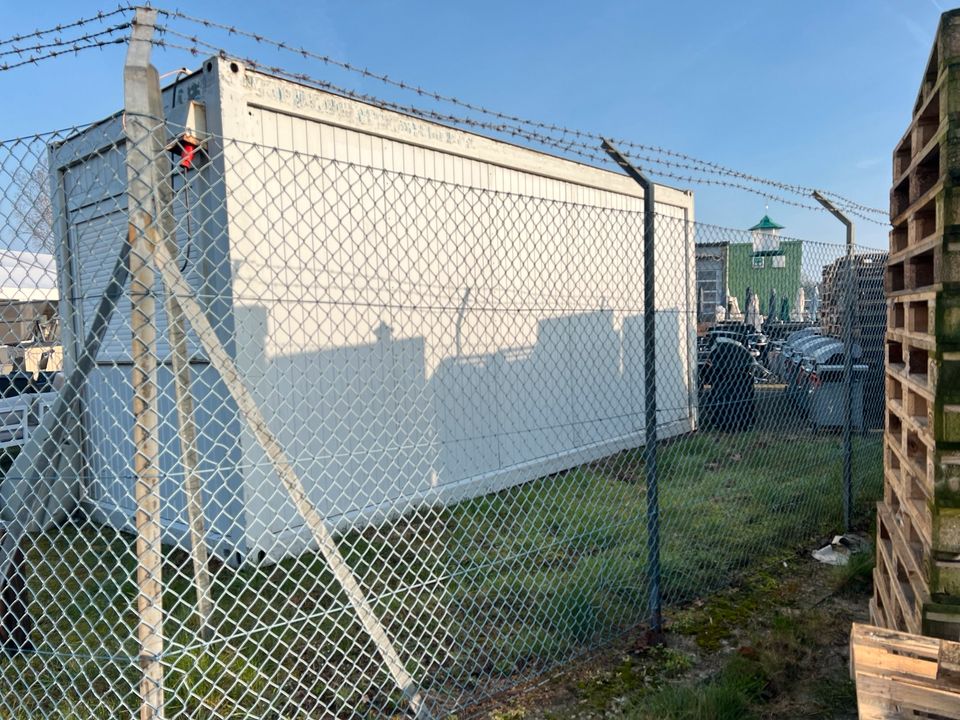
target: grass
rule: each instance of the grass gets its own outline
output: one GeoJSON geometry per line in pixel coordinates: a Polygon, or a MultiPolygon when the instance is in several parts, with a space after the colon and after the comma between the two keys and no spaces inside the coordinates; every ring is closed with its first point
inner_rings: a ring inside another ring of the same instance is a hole
{"type": "Polygon", "coordinates": [[[645,649],[640,655],[625,655],[611,672],[586,679],[578,683],[577,692],[582,701],[577,707],[593,716],[604,716],[609,708],[621,703],[621,697],[641,696],[663,686],[664,681],[675,677],[690,669],[692,662],[688,655],[673,649],[661,646],[652,646],[645,649]]]}
{"type": "Polygon", "coordinates": [[[760,568],[743,573],[736,583],[680,608],[667,608],[666,646],[649,646],[645,635],[633,633],[592,658],[556,673],[543,686],[507,695],[500,711],[490,712],[489,717],[571,720],[579,718],[700,719],[856,717],[856,700],[844,653],[851,619],[860,616],[869,591],[858,594],[855,584],[838,586],[832,568],[813,561],[808,552],[781,552],[763,559],[760,568]],[[716,625],[723,625],[723,642],[700,642],[713,637],[716,625]]]}
{"type": "Polygon", "coordinates": [[[767,683],[763,667],[759,662],[735,655],[725,666],[718,677],[707,683],[695,686],[685,685],[669,685],[628,709],[628,716],[643,720],[744,720],[753,717],[752,706],[760,697],[767,683]]]}
{"type": "MultiPolygon", "coordinates": [[[[617,645],[617,653],[604,653],[593,661],[552,678],[547,692],[531,698],[519,692],[510,699],[513,712],[551,720],[571,720],[582,717],[631,718],[658,720],[768,718],[775,717],[816,718],[856,716],[856,698],[844,655],[851,616],[860,612],[871,591],[857,582],[837,583],[841,575],[814,561],[808,553],[782,552],[765,559],[764,567],[744,573],[735,585],[720,590],[682,608],[667,609],[667,642],[670,649],[633,644],[617,645]],[[671,663],[671,658],[682,658],[682,663],[671,663]]],[[[843,578],[861,578],[867,563],[858,561],[843,578]]]]}
{"type": "Polygon", "coordinates": [[[873,575],[876,555],[873,546],[868,546],[850,555],[847,564],[833,567],[833,584],[835,591],[856,595],[862,595],[872,587],[873,575]]]}
{"type": "Polygon", "coordinates": [[[739,720],[755,717],[755,710],[767,699],[787,689],[791,682],[787,672],[797,669],[802,648],[811,644],[809,623],[780,615],[775,618],[771,634],[756,646],[744,647],[727,659],[719,672],[707,682],[696,684],[670,684],[653,693],[635,698],[627,707],[627,715],[642,720],[739,720]]]}
{"type": "MultiPolygon", "coordinates": [[[[452,709],[472,698],[510,686],[642,622],[648,610],[646,496],[641,452],[625,452],[598,462],[446,508],[427,508],[383,526],[345,534],[339,544],[408,665],[440,709],[452,709]]],[[[207,645],[198,642],[189,557],[171,550],[164,562],[167,716],[192,718],[330,716],[330,708],[353,708],[374,718],[404,707],[370,643],[322,559],[311,552],[268,567],[214,568],[217,640],[207,645]]],[[[810,432],[751,432],[734,435],[705,432],[663,443],[659,459],[664,601],[677,604],[724,586],[760,556],[841,529],[840,439],[810,432]]],[[[40,655],[3,661],[5,707],[21,707],[20,717],[39,717],[89,705],[106,718],[129,714],[137,699],[135,553],[131,538],[79,520],[38,538],[30,553],[32,610],[42,641],[40,655]]],[[[880,450],[876,437],[856,437],[857,478],[867,478],[858,489],[862,509],[880,494],[880,450]]],[[[748,687],[733,691],[733,680],[704,688],[696,700],[706,717],[727,717],[748,687]]],[[[688,717],[671,713],[689,701],[663,696],[664,717],[688,717]]]]}

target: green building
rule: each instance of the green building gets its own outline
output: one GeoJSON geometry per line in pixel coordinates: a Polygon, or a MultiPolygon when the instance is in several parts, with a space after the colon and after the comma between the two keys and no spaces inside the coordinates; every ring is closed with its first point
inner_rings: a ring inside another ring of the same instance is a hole
{"type": "Polygon", "coordinates": [[[761,311],[765,315],[768,311],[767,304],[771,289],[776,291],[778,307],[784,296],[789,300],[791,310],[801,284],[802,252],[802,242],[797,240],[782,240],[778,232],[784,228],[765,215],[757,224],[750,228],[752,243],[733,243],[728,246],[727,263],[727,287],[730,294],[738,298],[742,311],[747,312],[743,305],[747,288],[759,296],[761,311]]]}

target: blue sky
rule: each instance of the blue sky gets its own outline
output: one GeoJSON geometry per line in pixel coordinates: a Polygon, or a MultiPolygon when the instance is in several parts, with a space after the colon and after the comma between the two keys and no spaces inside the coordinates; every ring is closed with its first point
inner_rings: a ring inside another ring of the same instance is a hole
{"type": "MultiPolygon", "coordinates": [[[[835,191],[871,206],[887,208],[892,149],[906,129],[941,11],[950,7],[936,0],[833,0],[714,2],[683,0],[668,2],[431,2],[371,0],[367,2],[234,2],[171,3],[184,12],[226,22],[504,111],[672,149],[758,175],[835,191]]],[[[7,138],[90,121],[114,111],[122,105],[122,45],[0,73],[3,103],[0,136],[7,138]]],[[[6,0],[0,6],[0,38],[115,7],[86,0],[19,3],[6,0]]],[[[698,221],[747,228],[765,213],[765,200],[745,193],[694,186],[698,221]]],[[[378,83],[340,75],[320,64],[277,54],[246,41],[209,32],[204,36],[234,52],[337,81],[370,93],[387,93],[378,83]]],[[[771,203],[768,212],[793,235],[813,240],[842,241],[843,227],[828,215],[771,203]]],[[[160,72],[199,64],[200,59],[168,51],[155,54],[160,72]]],[[[859,221],[857,231],[860,243],[886,247],[886,229],[859,221]]]]}

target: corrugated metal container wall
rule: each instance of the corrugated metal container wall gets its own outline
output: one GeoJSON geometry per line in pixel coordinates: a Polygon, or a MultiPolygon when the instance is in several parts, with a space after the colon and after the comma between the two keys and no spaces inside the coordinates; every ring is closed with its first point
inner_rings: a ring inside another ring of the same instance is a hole
{"type": "Polygon", "coordinates": [[[803,252],[803,241],[782,239],[779,243],[781,266],[775,265],[770,255],[760,255],[754,252],[753,245],[746,243],[733,243],[728,246],[728,289],[732,296],[737,297],[744,312],[743,306],[747,287],[758,296],[764,311],[771,290],[775,290],[778,298],[788,298],[792,305],[802,282],[803,252]]]}
{"type": "MultiPolygon", "coordinates": [[[[177,239],[192,257],[187,273],[268,421],[325,517],[340,528],[423,502],[449,502],[521,483],[643,442],[642,252],[639,220],[635,252],[623,257],[624,238],[608,236],[610,214],[642,210],[642,192],[622,176],[380,109],[246,69],[228,61],[213,59],[164,95],[169,119],[178,119],[188,98],[204,102],[212,162],[201,171],[204,188],[188,211],[195,236],[177,239]]],[[[310,537],[253,436],[237,419],[228,395],[193,343],[205,497],[217,552],[276,559],[307,546],[310,537]]],[[[118,118],[54,148],[52,159],[69,213],[68,251],[62,257],[65,296],[87,298],[68,310],[73,337],[80,337],[110,270],[103,258],[115,255],[125,236],[123,152],[115,149],[85,163],[69,164],[85,141],[122,134],[118,118]],[[116,201],[95,204],[110,211],[89,214],[70,206],[70,197],[87,197],[101,165],[106,169],[97,181],[116,201]]],[[[117,526],[128,526],[132,515],[128,321],[112,324],[88,397],[85,458],[92,506],[117,526]]],[[[693,233],[677,222],[658,241],[658,353],[660,418],[664,436],[692,431],[696,426],[693,233]]],[[[170,541],[186,543],[171,382],[161,367],[164,516],[170,541]]],[[[692,194],[658,187],[658,213],[692,222],[692,194]]],[[[119,315],[129,317],[128,300],[119,315]]]]}

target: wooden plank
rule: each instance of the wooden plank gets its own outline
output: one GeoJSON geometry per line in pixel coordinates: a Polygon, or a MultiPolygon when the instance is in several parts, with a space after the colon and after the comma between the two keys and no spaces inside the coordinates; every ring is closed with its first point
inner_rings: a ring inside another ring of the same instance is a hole
{"type": "Polygon", "coordinates": [[[926,467],[921,467],[905,453],[903,448],[890,445],[890,449],[896,456],[901,465],[901,468],[908,470],[916,478],[922,481],[916,485],[923,493],[928,500],[932,502],[933,496],[933,486],[932,479],[929,474],[926,467]]]}
{"type": "Polygon", "coordinates": [[[953,671],[955,661],[960,657],[960,644],[923,636],[893,631],[863,624],[855,623],[852,628],[850,645],[851,673],[856,683],[860,718],[916,718],[933,716],[953,720],[960,720],[960,680],[953,671]]]}
{"type": "Polygon", "coordinates": [[[918,583],[910,582],[911,587],[915,595],[919,598],[923,598],[928,593],[921,564],[919,564],[909,542],[903,534],[902,529],[886,505],[878,504],[878,523],[882,522],[891,538],[894,555],[899,562],[906,567],[908,574],[918,579],[918,583]]]}
{"type": "MultiPolygon", "coordinates": [[[[914,172],[919,164],[926,160],[936,146],[940,148],[941,152],[946,152],[946,132],[948,124],[948,118],[944,117],[938,124],[937,128],[923,146],[915,149],[909,164],[902,172],[898,174],[894,181],[894,186],[900,185],[904,180],[909,181],[910,177],[914,172]]],[[[911,126],[910,132],[915,129],[916,118],[911,126]]]]}
{"type": "Polygon", "coordinates": [[[872,671],[893,672],[900,674],[906,674],[914,677],[933,680],[937,679],[937,669],[936,654],[932,660],[928,657],[916,657],[906,654],[892,652],[889,648],[879,645],[864,644],[856,650],[858,667],[868,668],[872,671]]]}
{"type": "MultiPolygon", "coordinates": [[[[869,617],[874,625],[882,627],[888,627],[888,620],[882,607],[878,604],[877,599],[878,590],[875,588],[874,596],[870,600],[868,606],[869,617]]],[[[874,582],[877,583],[877,575],[875,571],[874,576],[874,582]]]]}
{"type": "Polygon", "coordinates": [[[895,574],[898,564],[903,568],[907,576],[906,584],[892,574],[888,583],[906,621],[908,630],[919,634],[922,624],[921,607],[929,598],[928,584],[916,561],[915,557],[901,531],[900,527],[894,520],[888,507],[878,503],[878,525],[882,524],[890,540],[883,540],[878,527],[878,550],[884,553],[888,573],[895,574]],[[909,589],[912,599],[907,596],[904,584],[909,589]]]}
{"type": "Polygon", "coordinates": [[[860,623],[854,623],[851,632],[851,637],[858,647],[865,647],[882,648],[891,653],[898,653],[907,657],[923,658],[930,662],[936,662],[939,656],[941,646],[944,641],[926,636],[908,634],[874,627],[860,623]]]}
{"type": "Polygon", "coordinates": [[[892,225],[898,225],[909,218],[913,214],[924,207],[928,203],[935,198],[944,190],[945,184],[944,179],[941,177],[932,187],[910,203],[903,211],[898,213],[892,220],[892,225]]]}
{"type": "Polygon", "coordinates": [[[884,619],[883,626],[892,629],[897,629],[896,612],[897,605],[892,592],[889,567],[890,559],[887,550],[878,539],[877,548],[877,563],[874,572],[874,578],[875,596],[879,602],[875,604],[878,610],[882,606],[884,619]]]}
{"type": "Polygon", "coordinates": [[[915,497],[909,487],[919,487],[918,483],[912,477],[901,477],[909,473],[898,473],[888,468],[884,474],[886,483],[885,490],[895,495],[901,511],[909,520],[915,533],[920,537],[923,556],[920,561],[929,556],[932,543],[932,521],[926,497],[915,497]]]}
{"type": "Polygon", "coordinates": [[[939,672],[938,677],[943,677],[949,673],[960,673],[960,642],[950,641],[941,641],[938,659],[938,668],[939,672]]]}
{"type": "Polygon", "coordinates": [[[856,679],[858,706],[861,720],[868,718],[881,718],[885,720],[897,718],[930,718],[931,714],[939,720],[960,720],[960,693],[893,678],[869,673],[857,672],[856,679]]]}

